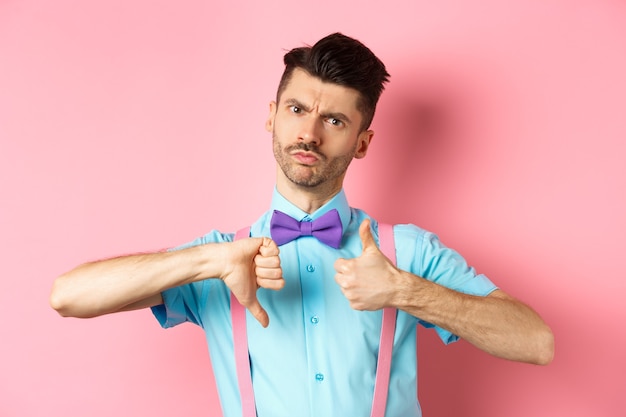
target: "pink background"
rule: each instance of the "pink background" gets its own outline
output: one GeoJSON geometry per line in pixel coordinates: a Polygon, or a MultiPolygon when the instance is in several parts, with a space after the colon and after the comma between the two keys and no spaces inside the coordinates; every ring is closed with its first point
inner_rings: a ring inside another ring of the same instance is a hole
{"type": "Polygon", "coordinates": [[[345,188],[353,204],[388,222],[411,222],[434,231],[505,290],[534,306],[552,326],[556,337],[556,358],[547,368],[495,360],[463,342],[444,348],[431,332],[420,333],[420,398],[427,417],[624,416],[626,363],[624,234],[626,205],[626,4],[622,1],[386,1],[375,7],[360,1],[275,2],[147,1],[30,1],[0,0],[0,251],[2,270],[0,297],[0,417],[197,416],[220,415],[202,331],[192,325],[162,331],[147,310],[89,320],[61,319],[47,305],[52,279],[81,262],[131,252],[156,250],[188,241],[214,228],[229,230],[251,223],[267,207],[274,182],[274,165],[264,121],[280,75],[284,51],[338,30],[363,40],[385,61],[393,79],[381,101],[374,126],[377,133],[368,158],[355,162],[345,188]]]}

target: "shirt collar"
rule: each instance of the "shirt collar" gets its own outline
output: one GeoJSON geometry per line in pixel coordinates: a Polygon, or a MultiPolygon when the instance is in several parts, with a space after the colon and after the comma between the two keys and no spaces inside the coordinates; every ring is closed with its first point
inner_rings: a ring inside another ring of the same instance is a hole
{"type": "Polygon", "coordinates": [[[351,212],[345,193],[343,189],[317,210],[310,214],[307,213],[296,206],[279,193],[275,187],[270,208],[270,213],[274,210],[278,210],[290,216],[299,221],[308,220],[314,220],[331,210],[335,208],[338,212],[342,223],[343,231],[346,231],[350,222],[351,212]]]}

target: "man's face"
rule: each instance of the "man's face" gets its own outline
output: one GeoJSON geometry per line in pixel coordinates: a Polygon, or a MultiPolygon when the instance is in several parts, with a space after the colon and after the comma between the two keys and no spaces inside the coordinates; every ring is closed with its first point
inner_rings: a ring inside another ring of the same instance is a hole
{"type": "Polygon", "coordinates": [[[278,181],[287,180],[300,187],[312,188],[320,186],[326,188],[340,189],[347,169],[352,159],[364,157],[373,134],[372,130],[359,132],[363,116],[357,109],[358,91],[331,83],[326,83],[302,70],[296,68],[293,73],[291,79],[279,98],[279,102],[270,102],[270,115],[265,127],[273,134],[273,149],[275,158],[280,168],[278,181]]]}

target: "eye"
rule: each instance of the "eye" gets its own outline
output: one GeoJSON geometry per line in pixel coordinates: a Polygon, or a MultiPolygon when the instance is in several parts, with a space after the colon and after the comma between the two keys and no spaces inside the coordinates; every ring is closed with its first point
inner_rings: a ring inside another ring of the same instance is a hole
{"type": "Polygon", "coordinates": [[[296,113],[297,114],[302,112],[302,109],[296,105],[291,105],[289,108],[292,113],[296,113]]]}
{"type": "Polygon", "coordinates": [[[336,118],[332,118],[332,117],[328,119],[328,121],[329,123],[334,126],[339,127],[343,126],[343,124],[344,124],[342,120],[336,118]]]}

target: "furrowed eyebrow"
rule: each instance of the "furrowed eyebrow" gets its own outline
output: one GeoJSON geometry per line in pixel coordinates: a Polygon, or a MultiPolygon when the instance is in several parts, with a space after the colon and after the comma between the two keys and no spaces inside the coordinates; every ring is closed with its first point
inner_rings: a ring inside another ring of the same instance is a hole
{"type": "Polygon", "coordinates": [[[297,100],[292,98],[290,99],[286,99],[284,104],[289,107],[291,106],[295,106],[300,108],[306,112],[310,112],[310,108],[305,105],[297,100]]]}
{"type": "MultiPolygon", "coordinates": [[[[332,118],[344,121],[346,124],[350,124],[352,121],[348,116],[343,113],[339,112],[329,112],[327,113],[319,114],[324,118],[332,118]]],[[[306,112],[310,112],[310,108],[304,104],[293,98],[285,99],[284,105],[289,107],[290,106],[295,106],[300,108],[306,112]]]]}
{"type": "Polygon", "coordinates": [[[351,120],[344,114],[340,112],[330,112],[332,113],[327,113],[320,115],[324,118],[332,118],[340,120],[346,123],[346,124],[350,124],[351,120]]]}

